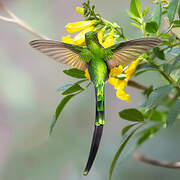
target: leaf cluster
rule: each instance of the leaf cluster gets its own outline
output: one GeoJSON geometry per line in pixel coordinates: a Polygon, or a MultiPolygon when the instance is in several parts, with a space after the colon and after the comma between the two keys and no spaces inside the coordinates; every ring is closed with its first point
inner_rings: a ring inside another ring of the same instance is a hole
{"type": "Polygon", "coordinates": [[[62,112],[64,108],[71,99],[77,95],[81,93],[87,89],[90,84],[91,83],[89,83],[83,87],[80,85],[82,84],[88,81],[88,80],[85,76],[85,72],[75,68],[71,68],[73,69],[65,70],[63,71],[65,74],[69,76],[78,79],[82,79],[72,84],[68,84],[62,87],[57,90],[59,92],[64,96],[62,100],[60,102],[57,107],[54,115],[53,118],[50,129],[50,134],[52,133],[57,121],[60,117],[61,113],[62,112]]]}
{"type": "Polygon", "coordinates": [[[174,30],[180,26],[180,4],[179,0],[171,0],[170,2],[162,0],[158,0],[154,1],[154,7],[152,12],[149,12],[149,7],[142,9],[141,0],[131,0],[130,9],[128,12],[132,25],[140,30],[144,38],[146,38],[151,36],[156,37],[162,40],[162,42],[160,46],[145,54],[144,53],[143,60],[137,69],[135,73],[135,77],[140,76],[150,71],[155,71],[159,73],[165,84],[154,89],[153,84],[148,88],[144,91],[145,101],[141,108],[137,109],[133,108],[128,109],[124,109],[119,112],[119,117],[127,121],[133,122],[123,128],[122,133],[123,137],[121,141],[120,146],[115,155],[110,168],[109,176],[109,180],[111,180],[114,169],[118,160],[126,146],[132,137],[135,137],[137,147],[138,147],[159,132],[162,128],[166,128],[172,126],[175,121],[180,118],[180,40],[178,34],[176,34],[174,30]],[[165,19],[168,21],[163,21],[165,19]]]}
{"type": "Polygon", "coordinates": [[[122,39],[127,40],[128,40],[124,35],[123,29],[116,23],[112,23],[109,21],[103,18],[99,13],[95,12],[95,5],[90,6],[90,0],[87,0],[87,2],[83,2],[82,4],[84,11],[84,16],[85,20],[96,20],[96,22],[95,26],[97,30],[102,30],[103,28],[104,38],[105,40],[108,35],[109,37],[109,33],[113,31],[114,35],[115,42],[116,41],[117,41],[122,38],[122,39]]]}

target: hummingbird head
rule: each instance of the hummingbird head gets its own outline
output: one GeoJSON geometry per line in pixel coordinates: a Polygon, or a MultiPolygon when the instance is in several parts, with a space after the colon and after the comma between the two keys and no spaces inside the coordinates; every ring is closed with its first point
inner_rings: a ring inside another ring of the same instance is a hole
{"type": "Polygon", "coordinates": [[[100,46],[100,44],[98,40],[97,32],[91,31],[92,32],[87,32],[85,35],[85,41],[88,48],[89,48],[91,45],[96,44],[100,46]]]}
{"type": "Polygon", "coordinates": [[[97,32],[91,31],[92,32],[88,32],[85,34],[85,38],[88,39],[93,39],[97,38],[97,32]]]}

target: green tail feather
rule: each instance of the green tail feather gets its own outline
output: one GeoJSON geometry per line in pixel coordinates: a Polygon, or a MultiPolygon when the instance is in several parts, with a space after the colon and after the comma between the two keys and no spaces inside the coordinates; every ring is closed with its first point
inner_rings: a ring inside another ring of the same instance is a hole
{"type": "Polygon", "coordinates": [[[87,175],[91,168],[96,156],[99,146],[103,130],[103,126],[105,121],[104,120],[104,83],[99,85],[98,84],[95,88],[96,98],[96,114],[95,125],[93,137],[90,151],[88,161],[86,165],[86,167],[84,171],[83,175],[87,175]]]}

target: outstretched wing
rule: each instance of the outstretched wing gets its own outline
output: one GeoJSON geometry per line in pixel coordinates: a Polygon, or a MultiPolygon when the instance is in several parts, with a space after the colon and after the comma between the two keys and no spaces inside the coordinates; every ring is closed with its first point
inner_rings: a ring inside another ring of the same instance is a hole
{"type": "Polygon", "coordinates": [[[161,43],[161,40],[157,38],[149,38],[145,39],[146,38],[142,39],[132,40],[125,42],[123,42],[113,46],[109,47],[113,53],[113,55],[112,59],[108,60],[107,62],[109,69],[113,68],[117,66],[130,63],[132,61],[136,60],[139,56],[147,51],[148,51],[157,46],[161,43]]]}
{"type": "Polygon", "coordinates": [[[85,70],[87,67],[87,63],[79,58],[79,54],[83,48],[78,46],[69,44],[63,43],[57,41],[49,40],[34,40],[29,43],[31,46],[42,53],[43,53],[57,61],[63,64],[69,65],[73,67],[81,70],[85,70]]]}

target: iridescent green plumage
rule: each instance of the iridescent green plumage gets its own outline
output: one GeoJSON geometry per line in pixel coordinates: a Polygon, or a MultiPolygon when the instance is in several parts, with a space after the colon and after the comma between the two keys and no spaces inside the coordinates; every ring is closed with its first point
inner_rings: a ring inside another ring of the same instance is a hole
{"type": "Polygon", "coordinates": [[[31,41],[30,44],[32,47],[49,56],[57,61],[71,66],[83,70],[88,69],[90,76],[90,78],[93,83],[95,89],[96,101],[96,113],[95,126],[94,133],[89,156],[87,164],[83,175],[87,175],[94,161],[100,142],[103,130],[103,126],[105,122],[104,115],[104,85],[108,78],[110,69],[123,64],[127,64],[137,59],[140,55],[149,50],[157,46],[161,42],[158,38],[140,39],[134,40],[120,43],[106,49],[101,46],[98,40],[97,36],[97,32],[88,32],[85,36],[86,43],[86,47],[82,47],[74,45],[48,40],[39,40],[31,41]]]}

